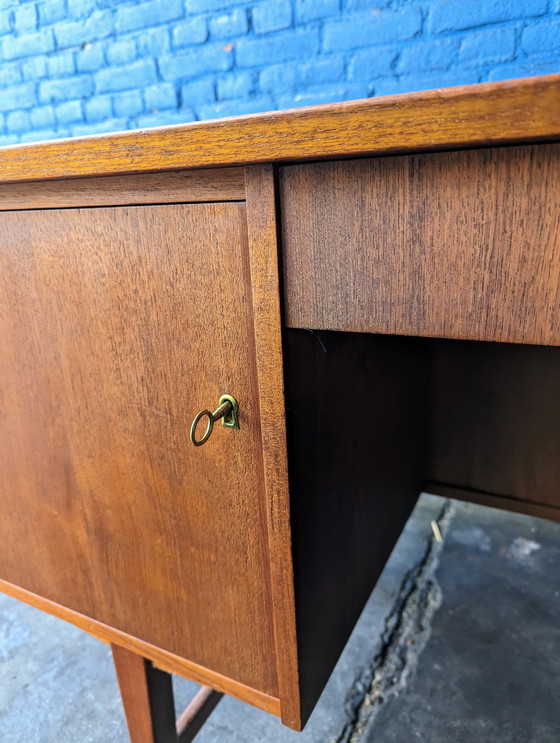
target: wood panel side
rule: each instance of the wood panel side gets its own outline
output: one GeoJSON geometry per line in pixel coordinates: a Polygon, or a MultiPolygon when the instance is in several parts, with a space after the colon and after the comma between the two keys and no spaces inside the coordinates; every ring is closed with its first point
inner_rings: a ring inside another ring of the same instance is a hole
{"type": "Polygon", "coordinates": [[[152,129],[0,148],[0,182],[208,167],[338,157],[353,157],[368,154],[483,146],[492,144],[556,139],[560,138],[560,75],[550,75],[333,104],[280,112],[272,112],[152,129]]]}
{"type": "Polygon", "coordinates": [[[285,280],[286,322],[289,327],[323,328],[336,330],[550,345],[560,345],[560,144],[426,154],[290,166],[281,169],[282,225],[285,280]]]}
{"type": "Polygon", "coordinates": [[[303,720],[307,719],[319,697],[419,495],[424,475],[428,436],[429,346],[421,339],[298,330],[285,331],[286,390],[290,481],[292,499],[297,623],[303,720]]]}
{"type": "Polygon", "coordinates": [[[36,209],[143,204],[158,204],[178,202],[208,202],[245,200],[244,172],[242,168],[223,168],[217,169],[199,170],[117,176],[82,178],[6,184],[0,184],[0,211],[27,209],[36,209]]]}
{"type": "Polygon", "coordinates": [[[160,669],[186,678],[202,685],[206,685],[277,716],[280,716],[280,703],[279,699],[250,687],[148,643],[84,615],[0,579],[0,591],[60,619],[71,623],[104,643],[116,645],[131,651],[151,661],[160,669]]]}
{"type": "Polygon", "coordinates": [[[246,168],[247,217],[257,372],[258,383],[269,547],[278,680],[282,722],[298,731],[301,727],[292,555],[285,416],[279,270],[274,173],[272,166],[265,165],[246,168]]]}
{"type": "Polygon", "coordinates": [[[511,505],[516,501],[548,508],[560,508],[560,348],[505,344],[471,343],[438,340],[432,343],[434,351],[432,408],[430,416],[432,423],[432,446],[426,476],[429,481],[470,491],[506,498],[511,505]]]}

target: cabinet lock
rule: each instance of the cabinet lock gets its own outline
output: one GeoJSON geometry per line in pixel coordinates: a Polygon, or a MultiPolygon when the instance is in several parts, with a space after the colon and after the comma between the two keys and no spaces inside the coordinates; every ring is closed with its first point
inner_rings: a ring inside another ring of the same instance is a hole
{"type": "Polygon", "coordinates": [[[212,433],[215,421],[222,419],[222,426],[235,429],[239,429],[238,413],[238,404],[236,399],[232,395],[224,394],[220,396],[217,409],[213,412],[209,410],[202,410],[195,416],[190,429],[190,438],[194,446],[201,446],[207,441],[212,433]],[[199,439],[196,438],[196,428],[203,417],[207,417],[207,426],[203,436],[199,439]]]}

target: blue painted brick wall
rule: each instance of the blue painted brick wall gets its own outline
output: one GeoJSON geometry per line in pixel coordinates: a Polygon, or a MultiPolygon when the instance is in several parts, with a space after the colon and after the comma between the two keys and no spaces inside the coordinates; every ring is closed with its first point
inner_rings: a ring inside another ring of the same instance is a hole
{"type": "Polygon", "coordinates": [[[225,0],[0,0],[0,145],[131,128],[167,124],[291,107],[560,71],[560,0],[225,0]]]}

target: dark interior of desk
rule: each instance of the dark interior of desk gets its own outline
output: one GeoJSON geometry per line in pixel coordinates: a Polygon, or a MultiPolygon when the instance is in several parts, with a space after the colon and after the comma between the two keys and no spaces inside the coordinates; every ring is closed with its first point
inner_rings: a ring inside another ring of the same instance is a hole
{"type": "Polygon", "coordinates": [[[555,517],[545,509],[560,508],[560,347],[438,340],[433,342],[431,384],[430,451],[426,471],[426,481],[505,499],[503,506],[519,510],[522,502],[527,513],[555,517]]]}
{"type": "Polygon", "coordinates": [[[288,444],[294,544],[297,622],[300,647],[300,671],[304,716],[310,713],[418,497],[422,490],[560,520],[560,348],[552,347],[296,329],[286,329],[284,338],[288,444]]]}

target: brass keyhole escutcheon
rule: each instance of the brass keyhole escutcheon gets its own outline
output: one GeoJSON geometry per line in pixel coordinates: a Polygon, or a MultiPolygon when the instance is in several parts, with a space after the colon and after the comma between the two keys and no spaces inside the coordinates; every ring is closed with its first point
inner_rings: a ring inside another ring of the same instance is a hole
{"type": "Polygon", "coordinates": [[[222,394],[219,399],[218,407],[213,413],[209,410],[202,410],[195,416],[190,429],[190,438],[194,446],[201,446],[209,439],[214,427],[214,423],[218,420],[222,419],[222,426],[235,429],[239,429],[238,413],[238,404],[236,399],[232,396],[228,394],[222,394]],[[207,418],[207,426],[203,436],[199,439],[196,438],[196,428],[203,417],[207,418]]]}

